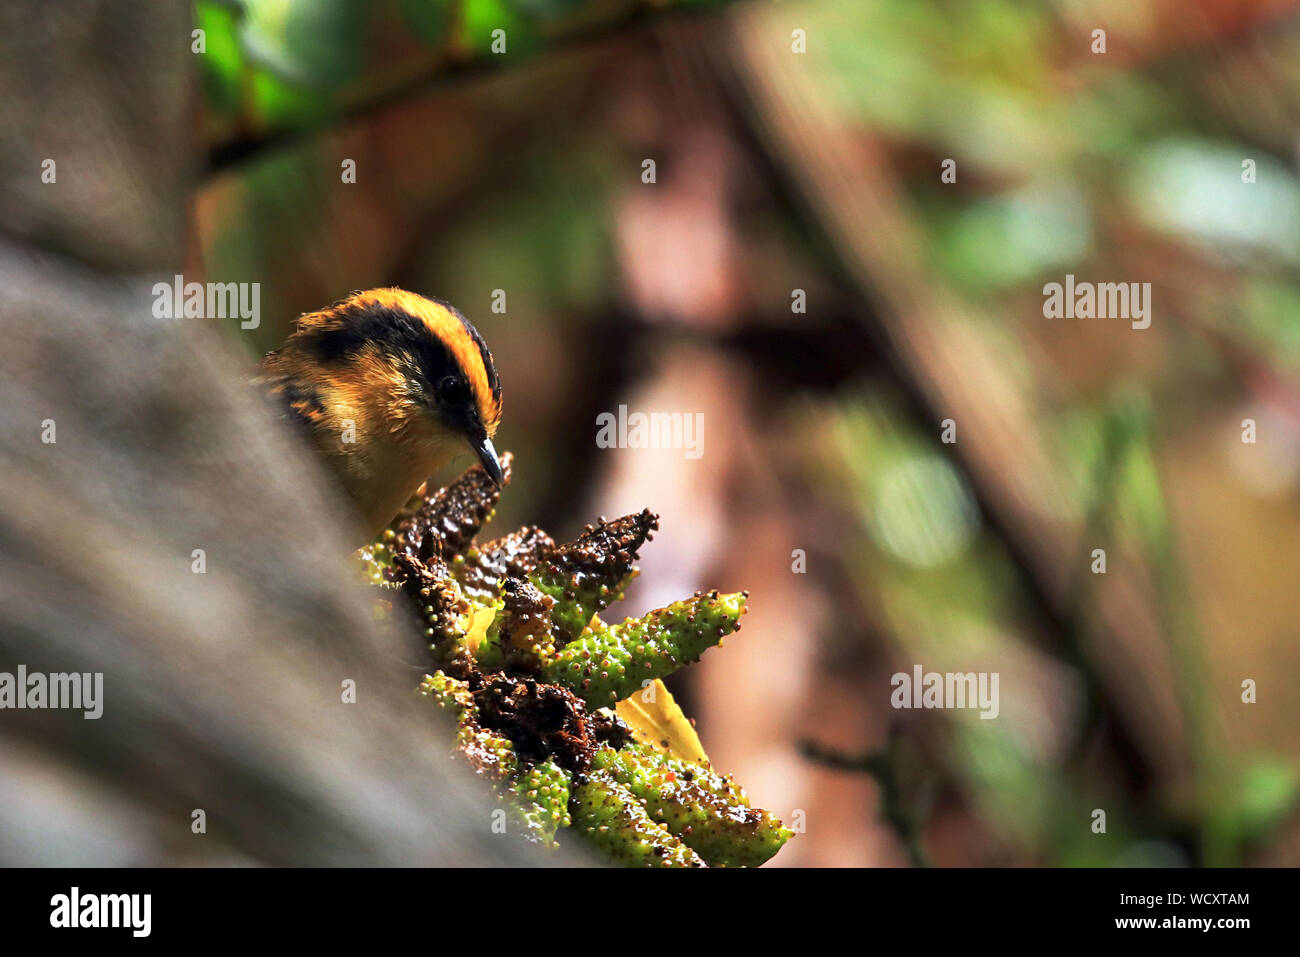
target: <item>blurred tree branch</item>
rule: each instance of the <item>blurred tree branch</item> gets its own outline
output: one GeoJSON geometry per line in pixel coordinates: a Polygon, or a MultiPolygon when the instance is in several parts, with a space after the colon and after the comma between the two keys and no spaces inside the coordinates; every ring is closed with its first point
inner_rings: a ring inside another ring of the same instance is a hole
{"type": "Polygon", "coordinates": [[[810,741],[801,742],[801,751],[806,758],[836,769],[867,774],[877,783],[881,796],[880,817],[895,835],[915,867],[930,867],[931,863],[922,838],[923,823],[929,807],[929,789],[922,781],[919,786],[909,787],[904,783],[905,778],[903,749],[904,740],[901,728],[895,724],[890,727],[884,747],[856,757],[810,741]]]}
{"type": "MultiPolygon", "coordinates": [[[[933,281],[919,234],[898,184],[892,179],[879,146],[861,133],[836,110],[843,97],[801,68],[782,40],[764,31],[761,17],[737,15],[732,75],[745,116],[781,166],[785,180],[803,201],[809,224],[829,238],[843,266],[865,300],[876,304],[882,347],[926,419],[936,425],[943,416],[957,416],[963,438],[952,447],[989,514],[1053,623],[1067,622],[1073,559],[1081,546],[1082,528],[1060,518],[1072,514],[1066,483],[1052,459],[1042,426],[1034,414],[1036,386],[999,359],[996,347],[967,308],[933,281]]],[[[1113,577],[1099,599],[1108,711],[1116,719],[1117,755],[1139,781],[1184,779],[1191,769],[1152,594],[1138,579],[1113,577]]]]}
{"type": "MultiPolygon", "coordinates": [[[[272,150],[291,145],[336,127],[366,120],[412,98],[426,94],[442,85],[469,80],[493,73],[517,62],[481,52],[476,53],[447,49],[425,62],[405,67],[406,77],[345,96],[339,108],[311,123],[291,128],[281,128],[233,138],[210,145],[207,158],[207,175],[213,176],[272,150]]],[[[697,18],[711,15],[713,11],[676,0],[630,4],[625,11],[593,25],[584,24],[548,35],[549,49],[571,51],[600,45],[617,36],[635,33],[664,20],[697,18]]]]}

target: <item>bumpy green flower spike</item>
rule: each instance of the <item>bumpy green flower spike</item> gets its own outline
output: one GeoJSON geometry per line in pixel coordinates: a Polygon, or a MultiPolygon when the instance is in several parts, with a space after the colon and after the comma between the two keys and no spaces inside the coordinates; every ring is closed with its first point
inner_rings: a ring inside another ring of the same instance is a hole
{"type": "Polygon", "coordinates": [[[568,687],[593,707],[603,707],[622,700],[642,688],[642,681],[666,677],[739,628],[739,617],[744,613],[747,593],[721,594],[714,592],[700,594],[650,613],[639,619],[628,619],[620,624],[602,626],[569,643],[543,666],[544,679],[568,687]]]}
{"type": "Polygon", "coordinates": [[[537,672],[542,662],[554,656],[556,651],[551,634],[551,610],[555,601],[525,580],[508,577],[501,585],[502,606],[494,618],[477,650],[476,657],[481,668],[499,671],[509,669],[537,672]]]}
{"type": "Polygon", "coordinates": [[[602,519],[595,525],[588,525],[577,539],[556,549],[527,577],[540,590],[556,600],[552,612],[552,625],[557,647],[577,638],[596,614],[622,596],[622,591],[634,576],[633,563],[641,546],[658,526],[658,516],[646,510],[608,522],[602,519]]]}
{"type": "Polygon", "coordinates": [[[491,781],[497,794],[504,793],[508,797],[509,817],[529,840],[553,846],[556,829],[572,825],[568,811],[569,793],[569,775],[551,759],[529,766],[522,763],[509,739],[479,725],[477,705],[468,683],[449,676],[440,671],[432,675],[426,675],[417,690],[455,718],[457,725],[457,744],[453,754],[466,758],[475,772],[491,781]]]}
{"type": "Polygon", "coordinates": [[[552,538],[537,526],[526,526],[510,534],[480,545],[473,545],[449,563],[451,571],[467,594],[476,597],[497,595],[504,581],[510,578],[523,578],[535,569],[556,547],[552,538]]]}
{"type": "Polygon", "coordinates": [[[392,557],[395,573],[403,577],[403,590],[412,599],[423,626],[423,631],[436,665],[443,670],[459,676],[465,676],[473,667],[468,635],[474,607],[465,597],[441,560],[434,558],[426,562],[399,552],[392,557]]]}
{"type": "Polygon", "coordinates": [[[514,779],[509,790],[517,805],[517,819],[525,828],[530,838],[552,846],[557,829],[570,826],[572,822],[568,809],[570,793],[569,775],[553,761],[547,761],[520,772],[514,779]]]}
{"type": "MultiPolygon", "coordinates": [[[[358,551],[363,577],[375,584],[404,579],[405,573],[394,560],[401,555],[427,562],[442,558],[449,560],[466,550],[484,524],[491,519],[501,491],[481,466],[472,466],[449,485],[423,498],[413,498],[373,543],[358,551]]],[[[512,458],[507,452],[501,459],[504,474],[503,485],[510,482],[512,458]]]]}
{"type": "MultiPolygon", "coordinates": [[[[426,561],[435,557],[447,559],[464,551],[484,525],[490,520],[502,491],[480,465],[468,469],[452,483],[426,498],[424,502],[398,516],[390,526],[391,537],[386,534],[381,539],[392,553],[403,553],[426,561]]],[[[507,453],[500,458],[504,473],[503,486],[510,482],[512,457],[507,453]]]]}
{"type": "Polygon", "coordinates": [[[637,867],[704,867],[704,861],[665,826],[655,821],[630,791],[606,771],[595,771],[575,786],[570,804],[574,827],[592,843],[620,864],[637,867]]]}
{"type": "Polygon", "coordinates": [[[429,698],[459,722],[463,721],[473,710],[474,706],[472,694],[469,688],[468,682],[451,677],[439,671],[431,675],[426,674],[417,689],[417,693],[429,698]]]}
{"type": "Polygon", "coordinates": [[[737,629],[748,595],[710,592],[613,626],[594,617],[620,596],[633,575],[637,552],[658,524],[649,510],[589,527],[575,541],[558,547],[540,528],[529,527],[480,546],[472,541],[493,511],[500,493],[480,467],[472,467],[455,482],[405,509],[374,545],[359,554],[386,604],[399,588],[423,622],[436,673],[425,677],[418,691],[456,719],[454,758],[465,762],[489,786],[497,806],[506,806],[511,832],[553,848],[561,828],[581,836],[617,862],[635,866],[755,866],[769,859],[792,834],[767,812],[751,808],[742,789],[707,766],[671,757],[634,738],[634,732],[610,706],[640,690],[646,680],[665,677],[737,629]]]}
{"type": "Polygon", "coordinates": [[[455,718],[457,726],[457,737],[454,755],[463,756],[475,772],[496,783],[508,781],[517,771],[519,765],[511,742],[502,735],[481,727],[477,720],[477,711],[468,684],[439,671],[433,675],[426,675],[417,689],[417,693],[427,697],[455,718]]]}
{"type": "Polygon", "coordinates": [[[604,770],[642,802],[652,818],[661,822],[711,866],[759,866],[773,856],[793,834],[768,812],[751,808],[746,794],[730,779],[703,766],[670,757],[642,744],[633,743],[620,750],[602,748],[594,755],[593,768],[604,770]]]}

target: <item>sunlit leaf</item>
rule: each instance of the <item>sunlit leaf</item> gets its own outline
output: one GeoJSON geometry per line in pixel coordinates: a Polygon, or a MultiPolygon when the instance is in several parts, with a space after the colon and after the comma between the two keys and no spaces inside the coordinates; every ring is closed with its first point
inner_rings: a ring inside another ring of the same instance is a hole
{"type": "Polygon", "coordinates": [[[616,705],[616,713],[632,730],[637,740],[680,759],[696,763],[707,763],[708,759],[695,730],[662,681],[656,679],[650,686],[616,705]]]}
{"type": "Polygon", "coordinates": [[[471,653],[476,653],[479,645],[486,635],[488,628],[496,617],[497,607],[487,607],[475,606],[473,612],[473,618],[467,633],[467,643],[471,653]]]}

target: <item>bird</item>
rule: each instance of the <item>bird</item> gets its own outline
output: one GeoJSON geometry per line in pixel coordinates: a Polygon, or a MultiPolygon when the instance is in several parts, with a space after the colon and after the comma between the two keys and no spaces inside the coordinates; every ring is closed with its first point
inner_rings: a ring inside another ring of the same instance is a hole
{"type": "Polygon", "coordinates": [[[503,485],[504,470],[492,442],[502,414],[501,386],[490,351],[476,327],[449,303],[398,288],[378,288],[354,293],[326,308],[301,315],[282,347],[265,355],[252,381],[287,419],[299,426],[356,511],[359,545],[374,541],[430,476],[469,447],[495,485],[503,485]]]}

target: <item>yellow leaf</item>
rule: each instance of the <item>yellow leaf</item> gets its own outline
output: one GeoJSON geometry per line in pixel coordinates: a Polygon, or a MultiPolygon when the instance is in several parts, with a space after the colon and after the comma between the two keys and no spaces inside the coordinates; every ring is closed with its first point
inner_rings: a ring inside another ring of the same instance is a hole
{"type": "Polygon", "coordinates": [[[467,633],[467,643],[472,655],[477,652],[479,644],[485,638],[488,628],[496,616],[496,607],[474,607],[473,612],[473,618],[467,633]]]}
{"type": "Polygon", "coordinates": [[[617,714],[631,729],[637,740],[680,759],[696,763],[707,763],[708,759],[695,730],[662,681],[656,679],[652,684],[615,705],[617,714]]]}

